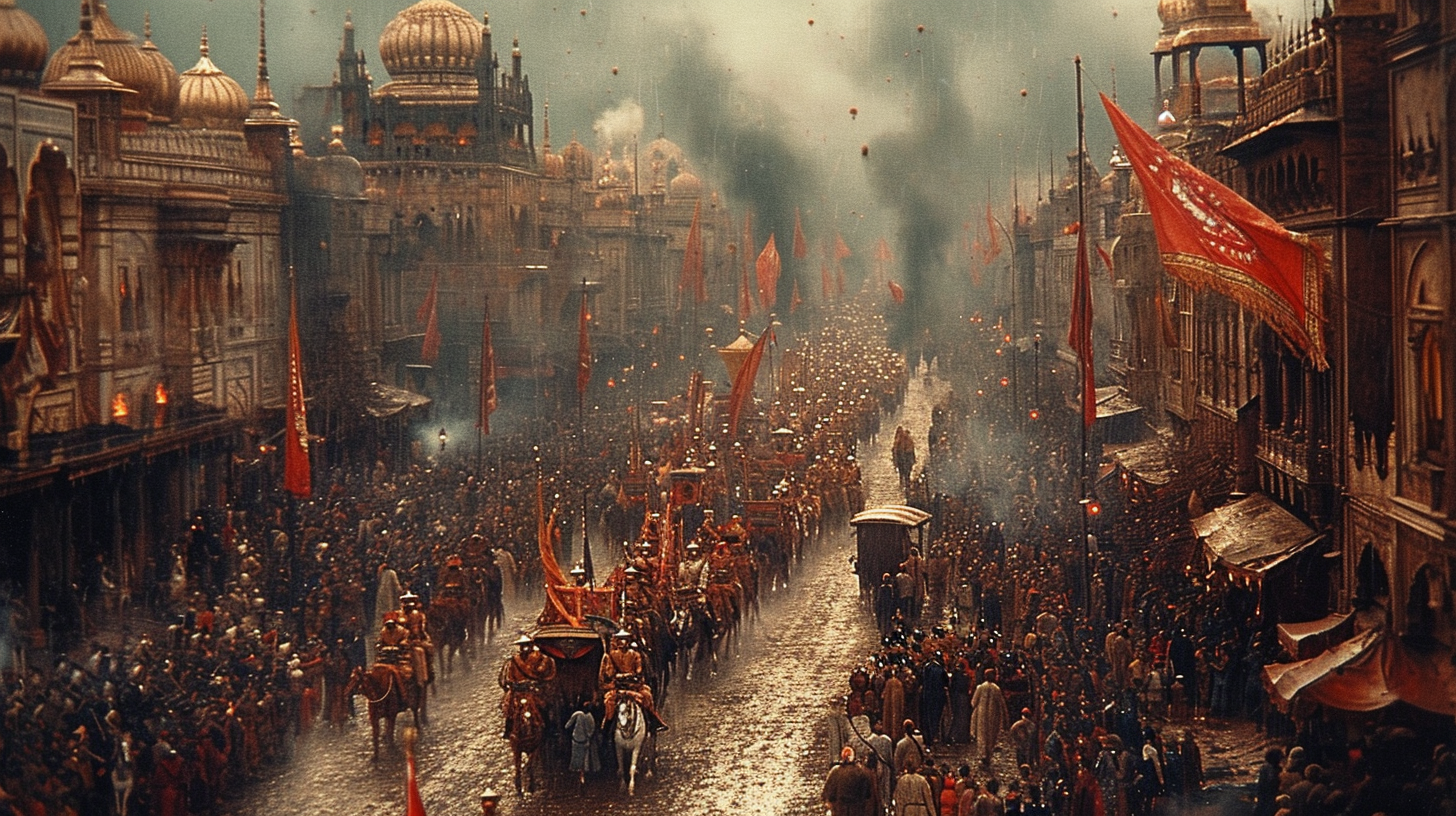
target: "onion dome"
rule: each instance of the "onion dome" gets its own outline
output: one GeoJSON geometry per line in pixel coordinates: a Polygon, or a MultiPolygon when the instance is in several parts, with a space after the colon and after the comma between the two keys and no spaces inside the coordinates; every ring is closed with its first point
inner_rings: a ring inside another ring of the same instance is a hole
{"type": "MultiPolygon", "coordinates": [[[[92,25],[96,55],[102,62],[106,75],[137,94],[127,96],[123,101],[123,110],[135,112],[150,112],[150,104],[166,96],[167,78],[160,75],[155,62],[143,54],[133,35],[120,29],[111,18],[105,2],[96,2],[94,6],[92,25]]],[[[46,67],[43,82],[50,83],[64,76],[79,43],[74,38],[57,50],[46,67]]]]}
{"type": "Polygon", "coordinates": [[[142,97],[142,106],[155,117],[170,120],[176,112],[180,88],[180,79],[174,66],[152,41],[150,15],[147,11],[144,23],[144,41],[140,49],[143,58],[147,60],[150,71],[149,81],[145,87],[136,89],[142,97]]]}
{"type": "Polygon", "coordinates": [[[475,64],[482,51],[483,24],[464,9],[448,0],[421,0],[398,13],[385,27],[379,41],[380,56],[395,85],[476,85],[475,64]]]}
{"type": "Polygon", "coordinates": [[[1162,24],[1157,45],[1153,50],[1153,54],[1164,54],[1171,53],[1174,43],[1182,24],[1188,13],[1187,0],[1158,0],[1157,13],[1162,24]]]}
{"type": "Polygon", "coordinates": [[[240,85],[216,66],[210,59],[207,34],[204,27],[200,45],[200,59],[195,66],[181,74],[179,99],[175,116],[182,127],[241,131],[243,123],[249,111],[249,99],[240,85]]]}
{"type": "Polygon", "coordinates": [[[1163,111],[1157,116],[1157,123],[1160,128],[1170,128],[1175,126],[1179,123],[1176,117],[1170,110],[1168,100],[1164,100],[1164,104],[1163,111]]]}
{"type": "Polygon", "coordinates": [[[703,185],[699,177],[688,170],[684,170],[671,180],[669,191],[672,198],[696,198],[702,195],[703,185]]]}
{"type": "Polygon", "coordinates": [[[48,39],[41,24],[27,12],[17,7],[16,0],[0,0],[0,67],[0,78],[22,78],[29,84],[34,84],[45,67],[50,48],[48,39]]]}

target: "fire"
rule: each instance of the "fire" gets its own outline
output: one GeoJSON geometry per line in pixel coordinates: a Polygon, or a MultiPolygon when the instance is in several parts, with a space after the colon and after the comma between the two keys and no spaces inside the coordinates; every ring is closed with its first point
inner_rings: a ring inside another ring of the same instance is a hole
{"type": "Polygon", "coordinates": [[[129,407],[124,393],[118,392],[114,396],[111,405],[111,410],[113,418],[117,420],[122,420],[129,416],[129,407]]]}
{"type": "Polygon", "coordinates": [[[155,397],[154,395],[155,404],[160,405],[166,405],[168,402],[168,393],[163,383],[162,382],[158,382],[155,387],[155,397]]]}

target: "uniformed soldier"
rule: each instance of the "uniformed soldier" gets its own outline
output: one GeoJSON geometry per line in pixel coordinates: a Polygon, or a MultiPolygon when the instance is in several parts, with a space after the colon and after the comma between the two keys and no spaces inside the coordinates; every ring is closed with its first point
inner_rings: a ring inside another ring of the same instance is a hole
{"type": "Polygon", "coordinates": [[[398,616],[408,633],[408,641],[413,651],[413,658],[416,677],[421,679],[421,685],[427,685],[433,682],[432,667],[433,650],[428,631],[426,614],[421,607],[419,596],[411,592],[407,592],[400,597],[401,609],[398,616]]]}
{"type": "Polygon", "coordinates": [[[668,726],[664,723],[656,710],[651,687],[644,681],[645,671],[645,660],[640,651],[633,647],[631,633],[622,628],[613,636],[611,650],[603,656],[599,671],[599,687],[603,694],[605,710],[604,724],[614,718],[618,694],[630,694],[641,706],[653,731],[666,730],[668,726]]]}
{"type": "Polygon", "coordinates": [[[505,736],[510,737],[510,726],[516,712],[517,702],[521,695],[534,696],[539,704],[544,687],[555,678],[557,669],[553,658],[542,652],[528,635],[522,634],[515,643],[520,649],[502,667],[497,681],[503,691],[501,710],[505,725],[505,736]]]}

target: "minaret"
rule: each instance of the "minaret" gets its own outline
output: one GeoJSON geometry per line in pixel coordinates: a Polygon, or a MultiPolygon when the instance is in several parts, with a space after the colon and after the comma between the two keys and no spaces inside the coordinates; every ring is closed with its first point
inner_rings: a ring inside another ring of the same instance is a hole
{"type": "Polygon", "coordinates": [[[56,80],[41,84],[41,90],[49,94],[77,100],[78,152],[82,155],[96,156],[102,165],[119,157],[122,108],[122,99],[127,95],[136,93],[106,75],[104,66],[96,50],[92,6],[92,0],[81,0],[79,31],[72,40],[77,46],[64,74],[56,80]]]}
{"type": "Polygon", "coordinates": [[[482,17],[482,47],[476,62],[479,119],[481,123],[480,132],[475,144],[476,153],[482,160],[493,161],[498,160],[500,153],[498,126],[497,122],[499,109],[496,85],[495,60],[492,48],[492,35],[488,12],[482,17]]]}
{"type": "Polygon", "coordinates": [[[358,155],[367,138],[363,125],[368,120],[368,108],[370,100],[370,80],[365,66],[364,53],[356,48],[355,33],[351,12],[346,12],[343,31],[342,45],[338,57],[339,66],[337,88],[342,121],[344,128],[343,139],[351,151],[358,155]]]}
{"type": "Polygon", "coordinates": [[[543,156],[547,156],[551,155],[549,115],[549,100],[543,104],[543,156]]]}
{"type": "Polygon", "coordinates": [[[290,131],[299,124],[284,116],[271,91],[267,63],[265,0],[259,0],[259,47],[257,81],[249,113],[244,125],[245,135],[252,150],[268,158],[277,166],[290,155],[290,131]]]}

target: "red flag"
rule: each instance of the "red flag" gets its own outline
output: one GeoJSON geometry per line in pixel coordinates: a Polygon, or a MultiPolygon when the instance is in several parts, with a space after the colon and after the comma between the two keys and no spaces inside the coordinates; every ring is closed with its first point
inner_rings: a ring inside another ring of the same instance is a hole
{"type": "Polygon", "coordinates": [[[1084,424],[1089,428],[1096,420],[1095,374],[1093,356],[1092,326],[1093,322],[1090,269],[1086,244],[1085,231],[1078,230],[1077,257],[1069,325],[1068,346],[1078,354],[1082,384],[1082,407],[1084,424]]]}
{"type": "Polygon", "coordinates": [[[759,301],[765,312],[772,311],[777,301],[777,287],[781,269],[781,259],[776,248],[775,237],[772,233],[755,262],[759,301]]]}
{"type": "Polygon", "coordinates": [[[795,214],[795,220],[792,251],[794,259],[802,259],[806,257],[808,252],[799,210],[796,207],[795,214]]]}
{"type": "Polygon", "coordinates": [[[1160,292],[1155,298],[1155,303],[1159,319],[1162,336],[1165,346],[1177,349],[1180,345],[1177,333],[1168,313],[1167,306],[1163,296],[1160,292]]]}
{"type": "Polygon", "coordinates": [[[303,387],[301,353],[297,319],[296,287],[290,294],[291,304],[289,326],[288,379],[284,454],[284,489],[298,498],[308,498],[311,494],[311,473],[305,397],[303,387]]]}
{"type": "Polygon", "coordinates": [[[891,279],[888,283],[891,296],[894,302],[902,304],[905,300],[905,293],[902,287],[891,279]]]}
{"type": "Polygon", "coordinates": [[[841,235],[836,233],[833,252],[833,256],[836,261],[841,261],[852,256],[852,252],[844,241],[841,235]]]}
{"type": "Polygon", "coordinates": [[[430,315],[435,309],[437,294],[438,273],[432,274],[432,283],[426,297],[417,310],[416,317],[416,321],[422,323],[427,321],[430,315]]]}
{"type": "Polygon", "coordinates": [[[1210,287],[1252,311],[1321,371],[1327,368],[1322,332],[1322,292],[1325,263],[1324,250],[1308,236],[1290,232],[1228,188],[1186,162],[1175,157],[1127,117],[1123,111],[1102,94],[1102,101],[1118,138],[1139,179],[1152,216],[1163,264],[1171,273],[1197,287],[1210,287]]]}
{"type": "Polygon", "coordinates": [[[696,203],[685,249],[682,268],[678,285],[679,307],[687,300],[683,295],[691,289],[691,295],[695,303],[702,304],[708,299],[703,269],[703,245],[700,222],[701,200],[696,203]]]}
{"type": "Polygon", "coordinates": [[[1112,257],[1102,246],[1098,245],[1096,248],[1097,253],[1107,269],[1110,277],[1115,283],[1116,278],[1114,268],[1112,257]]]}
{"type": "Polygon", "coordinates": [[[730,436],[735,436],[742,409],[752,393],[757,374],[765,349],[773,334],[771,326],[762,333],[745,359],[732,385],[729,400],[729,426],[730,436]]]}
{"type": "Polygon", "coordinates": [[[425,301],[421,307],[421,311],[426,311],[425,318],[427,322],[421,349],[421,361],[427,363],[432,362],[438,358],[441,342],[437,311],[437,293],[438,273],[432,276],[432,285],[425,301]]]}
{"type": "Polygon", "coordinates": [[[418,788],[415,758],[412,750],[407,752],[407,809],[406,816],[426,816],[426,814],[418,788]]]}
{"type": "Polygon", "coordinates": [[[829,301],[832,295],[832,285],[830,276],[829,265],[825,262],[821,262],[821,284],[823,297],[825,302],[829,301]]]}
{"type": "Polygon", "coordinates": [[[800,291],[798,282],[796,278],[793,283],[790,306],[790,314],[796,312],[803,302],[800,291]]]}
{"type": "Polygon", "coordinates": [[[585,395],[591,376],[592,362],[589,334],[589,324],[590,316],[587,304],[587,292],[583,286],[579,316],[578,359],[577,376],[577,388],[579,395],[585,395]]]}
{"type": "Polygon", "coordinates": [[[485,302],[481,348],[481,360],[478,428],[487,436],[490,432],[489,418],[498,406],[496,386],[495,361],[493,347],[488,295],[485,302]]]}
{"type": "Polygon", "coordinates": [[[989,237],[989,245],[985,252],[985,264],[989,264],[1002,253],[999,227],[992,213],[991,208],[988,202],[985,212],[985,216],[989,237]]]}

